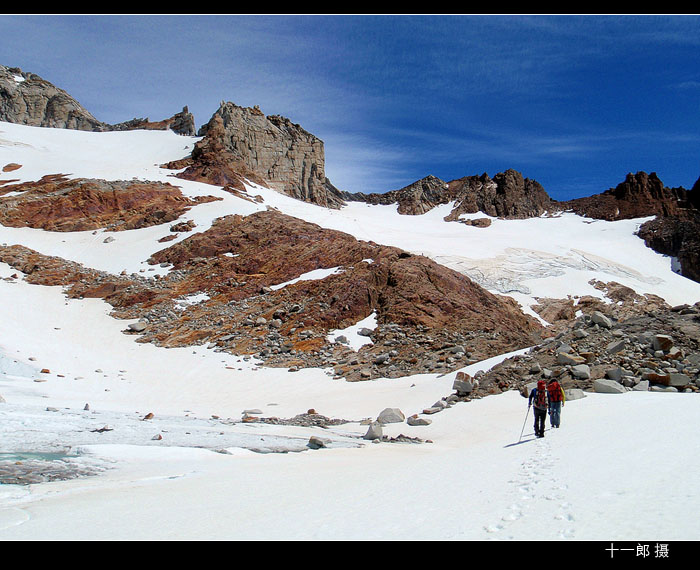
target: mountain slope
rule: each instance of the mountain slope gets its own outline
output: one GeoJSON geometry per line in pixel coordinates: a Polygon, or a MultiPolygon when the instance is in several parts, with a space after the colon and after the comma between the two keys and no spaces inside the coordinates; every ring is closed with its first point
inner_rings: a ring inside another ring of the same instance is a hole
{"type": "MultiPolygon", "coordinates": [[[[353,202],[331,210],[244,180],[238,188],[183,179],[164,164],[187,158],[198,140],[166,131],[85,132],[0,123],[0,167],[1,203],[31,203],[36,181],[50,174],[47,184],[93,180],[113,182],[115,195],[137,183],[183,199],[169,221],[114,231],[119,216],[82,212],[94,225],[79,231],[51,231],[37,227],[0,226],[0,310],[7,333],[0,338],[0,454],[0,476],[35,482],[0,488],[0,536],[5,539],[133,539],[145,536],[176,539],[367,539],[369,520],[372,539],[694,540],[698,497],[691,485],[668,485],[668,473],[693,473],[700,455],[686,435],[699,427],[695,394],[632,392],[616,395],[596,393],[567,401],[560,430],[549,430],[544,440],[534,440],[526,401],[517,391],[535,379],[534,362],[556,362],[559,339],[571,341],[571,349],[590,354],[627,334],[626,367],[673,364],[636,338],[645,320],[625,324],[623,309],[652,310],[700,300],[700,285],[673,272],[670,259],[651,251],[635,234],[644,219],[602,221],[567,213],[523,219],[490,218],[486,227],[444,221],[455,205],[443,203],[420,215],[402,216],[395,206],[353,202]],[[557,300],[567,303],[577,328],[587,340],[564,336],[527,350],[532,321],[515,309],[554,308],[557,300]],[[377,446],[363,438],[384,408],[399,408],[406,421],[384,424],[377,446]],[[453,324],[465,341],[484,342],[478,357],[493,353],[492,360],[475,363],[455,343],[453,324]],[[472,395],[456,397],[453,386],[458,369],[478,381],[472,395]],[[370,329],[364,348],[334,340],[360,325],[370,329]],[[587,313],[594,307],[615,315],[616,330],[597,327],[587,313]],[[438,356],[420,371],[410,357],[438,356]],[[291,362],[291,350],[307,353],[306,364],[291,362]],[[655,421],[639,445],[639,430],[652,416],[655,421]],[[505,356],[502,342],[524,349],[505,356]],[[297,343],[285,353],[283,332],[297,343]]],[[[690,337],[696,326],[692,307],[673,319],[690,337]]],[[[574,380],[563,364],[552,370],[574,384],[589,386],[592,380],[574,380]]],[[[696,357],[697,344],[678,334],[677,345],[696,357]]],[[[474,212],[458,216],[461,221],[486,217],[474,212]]],[[[125,213],[114,199],[111,213],[125,213]]]]}

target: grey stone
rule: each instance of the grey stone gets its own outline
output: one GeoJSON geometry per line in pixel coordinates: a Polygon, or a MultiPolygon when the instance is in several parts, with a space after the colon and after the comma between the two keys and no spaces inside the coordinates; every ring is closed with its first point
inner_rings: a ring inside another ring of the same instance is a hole
{"type": "Polygon", "coordinates": [[[147,328],[147,324],[142,322],[138,322],[136,323],[132,323],[128,325],[128,329],[135,332],[141,332],[147,328]]]}
{"type": "Polygon", "coordinates": [[[557,362],[560,364],[576,365],[585,363],[585,359],[583,357],[565,352],[559,352],[557,355],[557,362]]]}
{"type": "Polygon", "coordinates": [[[408,425],[413,426],[423,426],[430,425],[433,421],[427,418],[422,418],[417,415],[412,415],[406,420],[408,425]]]}
{"type": "Polygon", "coordinates": [[[680,373],[673,373],[673,372],[669,374],[669,385],[674,387],[681,388],[685,387],[691,384],[692,382],[691,378],[684,374],[680,373]]]}
{"type": "Polygon", "coordinates": [[[377,440],[382,438],[383,434],[382,425],[378,422],[372,422],[369,426],[368,430],[362,439],[371,440],[377,440]]]}
{"type": "Polygon", "coordinates": [[[622,368],[618,367],[614,367],[616,368],[608,369],[605,373],[607,378],[619,382],[621,381],[623,374],[622,368]]]}
{"type": "Polygon", "coordinates": [[[661,350],[662,351],[667,352],[673,347],[674,343],[672,336],[662,334],[658,334],[653,337],[652,345],[654,350],[657,351],[661,350]]]}
{"type": "Polygon", "coordinates": [[[592,322],[607,329],[612,328],[612,321],[606,316],[602,313],[598,311],[594,311],[591,315],[592,322]]]}
{"type": "Polygon", "coordinates": [[[627,342],[625,339],[621,339],[610,342],[607,346],[605,351],[609,354],[614,354],[623,350],[627,342]]]}
{"type": "Polygon", "coordinates": [[[405,421],[405,416],[401,410],[397,408],[386,408],[377,416],[377,422],[382,424],[395,423],[400,423],[405,421]]]}
{"type": "Polygon", "coordinates": [[[589,379],[591,374],[590,367],[586,364],[579,364],[572,367],[571,372],[574,377],[580,379],[589,379]]]}
{"type": "Polygon", "coordinates": [[[598,379],[594,381],[594,391],[597,393],[624,393],[628,390],[621,384],[613,380],[602,378],[604,379],[598,379]]]}
{"type": "Polygon", "coordinates": [[[649,391],[650,387],[650,384],[648,380],[642,380],[635,384],[636,385],[632,387],[632,390],[637,391],[649,391]]]}
{"type": "Polygon", "coordinates": [[[314,449],[327,448],[331,441],[331,440],[326,438],[322,438],[318,436],[311,436],[307,444],[307,447],[314,449]]]}
{"type": "Polygon", "coordinates": [[[585,393],[582,389],[576,388],[566,389],[565,392],[566,401],[571,401],[581,399],[586,397],[585,393]]]}
{"type": "Polygon", "coordinates": [[[458,373],[456,378],[453,383],[453,388],[457,393],[459,395],[468,395],[474,390],[475,386],[475,380],[470,376],[466,374],[462,373],[458,373]]]}

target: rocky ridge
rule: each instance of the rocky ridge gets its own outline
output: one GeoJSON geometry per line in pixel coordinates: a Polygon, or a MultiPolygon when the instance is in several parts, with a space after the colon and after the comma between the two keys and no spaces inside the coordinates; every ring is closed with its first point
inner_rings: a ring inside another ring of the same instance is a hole
{"type": "Polygon", "coordinates": [[[510,169],[491,178],[485,173],[480,176],[470,176],[447,182],[431,175],[401,189],[381,194],[345,193],[344,197],[348,200],[387,205],[396,203],[398,213],[408,215],[418,215],[423,214],[437,206],[454,202],[453,210],[445,217],[445,221],[459,221],[460,215],[481,212],[493,217],[520,218],[539,216],[554,208],[555,203],[547,194],[543,187],[535,181],[524,177],[517,171],[510,169]]]}
{"type": "Polygon", "coordinates": [[[99,121],[69,94],[36,74],[24,72],[19,68],[0,65],[0,121],[4,121],[32,126],[70,129],[90,131],[112,131],[142,129],[172,130],[180,134],[194,136],[195,132],[194,119],[187,107],[167,120],[152,122],[146,118],[136,119],[112,125],[99,121]]]}
{"type": "Polygon", "coordinates": [[[532,349],[527,354],[507,359],[487,373],[477,375],[480,393],[505,389],[520,389],[525,395],[538,379],[557,378],[565,389],[568,399],[580,397],[587,391],[621,393],[630,390],[646,390],[672,392],[700,392],[700,301],[694,305],[684,305],[656,310],[619,320],[598,311],[583,314],[573,321],[570,327],[532,349]]]}

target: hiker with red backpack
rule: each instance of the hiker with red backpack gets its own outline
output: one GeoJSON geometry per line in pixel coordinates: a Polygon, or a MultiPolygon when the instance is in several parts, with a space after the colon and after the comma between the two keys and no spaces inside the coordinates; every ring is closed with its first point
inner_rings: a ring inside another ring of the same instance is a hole
{"type": "Polygon", "coordinates": [[[561,409],[565,401],[565,396],[563,388],[556,379],[551,379],[547,386],[547,391],[549,406],[550,423],[553,428],[560,428],[561,409]]]}
{"type": "Polygon", "coordinates": [[[544,380],[538,380],[537,387],[532,390],[529,396],[529,401],[528,408],[533,406],[534,414],[534,428],[536,437],[540,438],[544,437],[545,423],[548,407],[548,394],[544,380]]]}

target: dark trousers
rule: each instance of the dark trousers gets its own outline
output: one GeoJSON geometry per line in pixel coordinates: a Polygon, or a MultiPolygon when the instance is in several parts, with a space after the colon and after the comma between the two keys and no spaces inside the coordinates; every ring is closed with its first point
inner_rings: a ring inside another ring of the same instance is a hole
{"type": "Polygon", "coordinates": [[[536,407],[533,407],[534,413],[534,430],[536,436],[544,436],[545,424],[546,417],[547,413],[547,409],[540,409],[536,407]]]}

